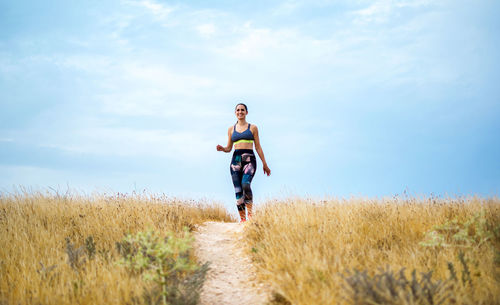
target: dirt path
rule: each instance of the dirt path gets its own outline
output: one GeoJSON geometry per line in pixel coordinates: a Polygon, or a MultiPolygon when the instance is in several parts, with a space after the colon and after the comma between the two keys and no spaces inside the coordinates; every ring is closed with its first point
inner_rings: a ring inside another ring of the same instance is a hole
{"type": "Polygon", "coordinates": [[[244,242],[242,239],[243,224],[235,223],[211,222],[206,222],[203,226],[199,227],[195,235],[196,240],[195,244],[197,257],[203,262],[210,261],[210,268],[201,295],[201,305],[230,305],[234,304],[243,305],[258,305],[265,304],[267,300],[267,296],[266,287],[256,281],[254,269],[250,260],[244,252],[244,242]]]}

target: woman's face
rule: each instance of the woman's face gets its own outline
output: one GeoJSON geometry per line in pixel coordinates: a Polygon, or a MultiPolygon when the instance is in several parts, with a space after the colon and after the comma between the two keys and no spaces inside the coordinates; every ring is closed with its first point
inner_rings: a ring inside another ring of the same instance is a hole
{"type": "Polygon", "coordinates": [[[247,114],[247,110],[246,112],[245,106],[242,105],[238,105],[236,108],[235,112],[237,119],[245,119],[245,118],[247,114]]]}

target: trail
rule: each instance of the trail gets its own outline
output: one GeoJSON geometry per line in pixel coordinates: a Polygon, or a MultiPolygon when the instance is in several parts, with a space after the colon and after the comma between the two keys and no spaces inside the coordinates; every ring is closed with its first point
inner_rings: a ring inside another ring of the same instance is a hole
{"type": "Polygon", "coordinates": [[[200,226],[195,234],[195,251],[197,256],[202,263],[207,261],[210,262],[210,268],[201,293],[201,305],[230,305],[234,304],[245,305],[258,305],[265,304],[268,299],[267,287],[257,282],[255,276],[254,268],[249,257],[245,254],[244,247],[244,241],[242,235],[244,225],[237,223],[207,222],[200,226]]]}

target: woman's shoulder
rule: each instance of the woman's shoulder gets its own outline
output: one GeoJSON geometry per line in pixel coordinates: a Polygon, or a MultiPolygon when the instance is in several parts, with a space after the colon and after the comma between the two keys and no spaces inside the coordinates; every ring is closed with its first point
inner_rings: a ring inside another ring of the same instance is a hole
{"type": "Polygon", "coordinates": [[[258,130],[257,125],[254,124],[250,124],[250,129],[252,132],[256,132],[258,130]]]}

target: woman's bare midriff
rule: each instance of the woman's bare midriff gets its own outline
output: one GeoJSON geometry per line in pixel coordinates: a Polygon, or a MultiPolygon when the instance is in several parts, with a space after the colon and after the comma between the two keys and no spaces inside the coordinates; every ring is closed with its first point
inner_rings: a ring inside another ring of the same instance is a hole
{"type": "Polygon", "coordinates": [[[253,149],[253,143],[239,143],[234,145],[234,149],[253,149]]]}

